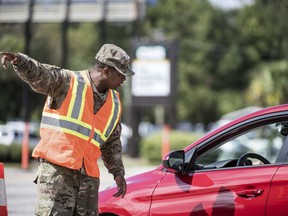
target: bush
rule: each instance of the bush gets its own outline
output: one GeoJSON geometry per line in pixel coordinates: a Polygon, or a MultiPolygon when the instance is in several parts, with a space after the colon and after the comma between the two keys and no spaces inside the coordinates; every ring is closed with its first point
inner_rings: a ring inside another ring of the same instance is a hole
{"type": "MultiPolygon", "coordinates": [[[[161,163],[162,157],[162,147],[161,149],[162,141],[162,134],[163,133],[159,132],[141,140],[140,145],[140,154],[143,158],[148,160],[151,163],[156,164],[161,163]]],[[[170,151],[175,150],[182,149],[184,148],[198,139],[203,135],[201,134],[197,134],[189,132],[184,132],[175,130],[171,130],[170,135],[170,151]]]]}
{"type": "Polygon", "coordinates": [[[9,150],[10,162],[21,162],[22,154],[22,145],[20,144],[18,144],[14,143],[16,144],[12,144],[9,146],[9,150]]]}
{"type": "MultiPolygon", "coordinates": [[[[22,145],[18,143],[14,143],[10,145],[6,145],[0,144],[0,162],[5,162],[20,163],[22,158],[22,145]]],[[[32,150],[34,149],[30,148],[29,151],[29,160],[31,160],[32,156],[31,158],[32,150]]]]}
{"type": "Polygon", "coordinates": [[[1,144],[0,145],[0,162],[5,162],[9,161],[9,146],[1,144]]]}

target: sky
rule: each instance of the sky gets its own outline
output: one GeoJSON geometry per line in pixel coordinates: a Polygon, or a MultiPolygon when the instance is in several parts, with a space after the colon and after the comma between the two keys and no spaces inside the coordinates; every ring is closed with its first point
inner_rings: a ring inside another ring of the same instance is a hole
{"type": "Polygon", "coordinates": [[[209,0],[212,4],[221,8],[229,10],[229,9],[233,9],[238,8],[246,4],[252,3],[254,1],[252,0],[209,0]]]}

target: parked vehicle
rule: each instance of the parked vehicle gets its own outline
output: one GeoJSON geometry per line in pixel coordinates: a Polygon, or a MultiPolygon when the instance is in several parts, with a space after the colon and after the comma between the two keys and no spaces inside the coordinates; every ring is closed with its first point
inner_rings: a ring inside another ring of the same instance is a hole
{"type": "Polygon", "coordinates": [[[112,196],[118,191],[115,184],[99,193],[99,216],[112,216],[172,215],[182,216],[191,215],[217,215],[234,216],[238,215],[253,216],[263,215],[268,216],[287,216],[288,184],[288,104],[260,110],[236,119],[208,133],[204,137],[181,150],[177,150],[169,153],[163,158],[162,165],[151,171],[127,178],[127,192],[125,198],[116,198],[112,196]]]}
{"type": "MultiPolygon", "coordinates": [[[[25,122],[21,121],[9,121],[4,125],[0,125],[0,144],[5,145],[10,145],[13,143],[18,144],[22,144],[25,128],[25,122]]],[[[39,141],[40,137],[38,132],[40,123],[36,122],[29,122],[29,146],[31,147],[35,147],[39,141]]]]}
{"type": "Polygon", "coordinates": [[[122,148],[122,152],[125,153],[127,152],[128,145],[128,141],[132,136],[133,132],[131,127],[123,123],[121,123],[122,129],[120,138],[121,140],[122,148]]]}

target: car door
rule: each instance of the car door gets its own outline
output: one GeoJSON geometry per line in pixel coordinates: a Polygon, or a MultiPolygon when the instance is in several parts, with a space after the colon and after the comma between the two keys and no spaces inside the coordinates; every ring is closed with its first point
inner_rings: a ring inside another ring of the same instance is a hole
{"type": "MultiPolygon", "coordinates": [[[[263,124],[254,128],[255,123],[249,128],[247,125],[231,130],[215,135],[216,138],[211,137],[207,143],[197,146],[197,149],[191,149],[195,158],[194,168],[184,174],[167,172],[166,176],[161,181],[157,186],[153,194],[150,215],[156,216],[159,215],[196,215],[223,215],[227,216],[241,215],[250,216],[265,215],[267,199],[269,194],[272,179],[275,173],[281,165],[281,161],[277,160],[280,151],[284,142],[284,138],[278,131],[275,123],[263,124]],[[245,163],[236,165],[241,157],[247,153],[252,156],[245,159],[245,163]],[[257,155],[260,155],[269,160],[269,164],[265,164],[265,160],[261,161],[261,157],[257,155]],[[256,153],[257,158],[252,157],[256,153]]],[[[192,154],[187,151],[185,156],[192,154]]]]}
{"type": "Polygon", "coordinates": [[[220,170],[200,171],[186,175],[168,173],[155,190],[153,194],[151,210],[151,215],[175,215],[179,216],[190,215],[223,215],[227,216],[242,215],[248,216],[265,215],[265,208],[267,197],[269,193],[270,185],[273,175],[277,169],[277,166],[267,166],[269,167],[255,168],[249,168],[245,167],[220,170]]]}
{"type": "Polygon", "coordinates": [[[287,216],[288,190],[288,165],[284,164],[279,168],[274,176],[271,184],[271,188],[268,199],[267,203],[266,216],[275,216],[273,215],[282,216],[287,216]]]}

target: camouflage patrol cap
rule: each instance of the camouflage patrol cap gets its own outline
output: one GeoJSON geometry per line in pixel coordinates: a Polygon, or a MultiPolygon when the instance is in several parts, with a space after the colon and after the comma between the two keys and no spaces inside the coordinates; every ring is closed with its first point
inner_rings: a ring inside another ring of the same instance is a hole
{"type": "Polygon", "coordinates": [[[112,44],[104,44],[100,49],[97,54],[96,53],[95,59],[109,66],[111,66],[115,68],[118,72],[126,76],[132,76],[135,74],[132,70],[129,65],[130,61],[130,57],[128,55],[124,50],[117,46],[112,44]]]}

